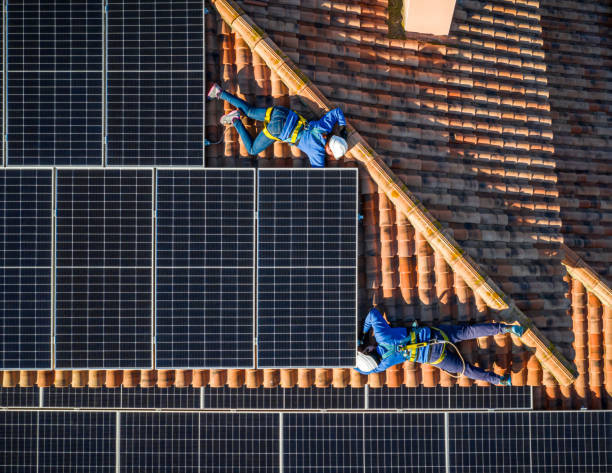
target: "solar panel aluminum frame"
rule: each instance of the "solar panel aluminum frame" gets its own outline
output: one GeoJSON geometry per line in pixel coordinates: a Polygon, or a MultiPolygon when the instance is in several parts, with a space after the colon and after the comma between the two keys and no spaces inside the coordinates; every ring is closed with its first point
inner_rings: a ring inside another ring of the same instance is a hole
{"type": "MultiPolygon", "coordinates": [[[[65,170],[88,171],[103,171],[107,170],[120,172],[129,170],[140,171],[149,171],[151,174],[151,187],[152,191],[151,202],[151,250],[150,281],[151,293],[150,318],[151,334],[149,344],[150,344],[151,362],[151,366],[132,368],[136,370],[149,369],[154,369],[155,364],[154,333],[155,273],[154,269],[155,245],[154,223],[155,195],[155,177],[156,179],[155,167],[151,166],[128,166],[114,167],[70,165],[63,166],[54,166],[49,169],[53,169],[53,196],[52,203],[53,207],[52,216],[53,220],[52,237],[53,246],[52,271],[52,365],[52,370],[56,369],[56,338],[57,292],[56,282],[57,274],[57,186],[57,177],[59,172],[65,170]]],[[[119,367],[89,367],[85,368],[62,368],[68,370],[125,370],[131,368],[119,367]]],[[[37,166],[29,166],[26,168],[42,168],[37,166]]],[[[94,265],[88,269],[96,268],[94,265]]],[[[25,168],[23,165],[19,168],[25,168]]]]}
{"type": "MultiPolygon", "coordinates": [[[[359,191],[358,168],[330,168],[333,169],[340,169],[354,172],[356,181],[354,230],[355,232],[355,252],[354,289],[355,293],[354,308],[354,342],[353,351],[356,355],[357,347],[358,302],[359,287],[358,286],[358,268],[359,246],[358,230],[359,222],[358,216],[359,210],[359,191]]],[[[286,172],[296,173],[303,172],[318,172],[325,173],[329,168],[278,168],[276,169],[259,169],[257,175],[257,236],[257,246],[255,251],[257,260],[256,264],[257,272],[256,285],[257,283],[256,293],[259,289],[259,271],[260,267],[259,260],[259,246],[261,241],[259,233],[260,213],[260,175],[262,172],[278,170],[286,172]]],[[[285,367],[275,366],[268,366],[257,364],[256,368],[285,369],[316,369],[320,368],[324,369],[329,368],[354,368],[356,364],[356,358],[352,366],[331,366],[327,364],[317,366],[313,365],[293,365],[285,367]]],[[[257,331],[255,339],[255,356],[257,356],[259,349],[259,309],[259,301],[255,300],[256,310],[255,314],[256,322],[255,326],[257,331]]]]}
{"type": "MultiPolygon", "coordinates": [[[[256,315],[256,304],[257,288],[256,290],[257,252],[256,209],[258,197],[257,188],[257,174],[255,168],[231,168],[209,167],[181,166],[154,166],[154,186],[153,190],[154,194],[153,203],[154,207],[153,224],[153,235],[154,241],[153,248],[154,282],[152,298],[153,296],[153,354],[154,364],[156,365],[157,357],[156,329],[157,325],[157,278],[158,274],[157,253],[157,169],[167,170],[198,171],[251,171],[253,178],[253,201],[252,212],[253,216],[252,247],[253,251],[252,258],[252,269],[251,273],[253,283],[251,292],[252,298],[251,308],[253,321],[252,336],[252,340],[256,341],[257,320],[256,315]]],[[[257,353],[255,341],[252,345],[253,353],[251,365],[237,366],[215,366],[213,365],[204,367],[198,366],[188,366],[182,367],[174,366],[171,368],[157,368],[155,365],[155,369],[182,369],[186,370],[197,369],[252,369],[256,368],[256,359],[257,353]]],[[[136,167],[138,170],[142,167],[136,167]]]]}

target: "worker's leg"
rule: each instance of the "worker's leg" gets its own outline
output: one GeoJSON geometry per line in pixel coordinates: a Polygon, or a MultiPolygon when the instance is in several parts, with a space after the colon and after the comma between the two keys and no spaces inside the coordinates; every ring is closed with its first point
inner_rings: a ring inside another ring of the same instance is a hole
{"type": "Polygon", "coordinates": [[[263,108],[253,107],[245,101],[225,91],[220,93],[219,98],[223,99],[235,107],[239,109],[249,118],[260,121],[264,121],[267,109],[268,108],[263,108]]]}
{"type": "Polygon", "coordinates": [[[236,119],[232,123],[238,132],[243,143],[249,155],[256,155],[265,149],[271,144],[274,143],[274,140],[270,139],[261,131],[254,140],[248,132],[241,121],[242,120],[236,119]]]}
{"type": "MultiPolygon", "coordinates": [[[[462,325],[442,325],[436,326],[448,336],[451,342],[456,343],[461,341],[503,333],[502,329],[505,325],[497,323],[490,323],[486,324],[462,325]]],[[[433,334],[435,335],[435,330],[433,334]]]]}
{"type": "MultiPolygon", "coordinates": [[[[475,380],[482,380],[492,384],[497,385],[501,383],[502,377],[492,372],[486,371],[472,365],[466,362],[465,365],[465,370],[462,375],[475,380]]],[[[463,369],[463,364],[458,356],[447,346],[445,358],[439,364],[433,365],[445,371],[455,374],[461,374],[463,369]]]]}

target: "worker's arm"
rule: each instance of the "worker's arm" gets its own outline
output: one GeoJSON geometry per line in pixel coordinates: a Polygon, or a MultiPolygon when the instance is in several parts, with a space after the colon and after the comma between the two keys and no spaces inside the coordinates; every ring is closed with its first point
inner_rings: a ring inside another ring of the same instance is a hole
{"type": "Polygon", "coordinates": [[[374,334],[377,340],[382,340],[385,331],[391,328],[379,310],[373,307],[369,312],[364,323],[363,329],[363,333],[367,333],[372,327],[374,330],[374,334]]]}
{"type": "Polygon", "coordinates": [[[335,124],[337,123],[341,126],[346,126],[345,116],[340,108],[336,108],[326,113],[323,117],[314,123],[317,126],[324,132],[327,133],[331,132],[335,124]]]}

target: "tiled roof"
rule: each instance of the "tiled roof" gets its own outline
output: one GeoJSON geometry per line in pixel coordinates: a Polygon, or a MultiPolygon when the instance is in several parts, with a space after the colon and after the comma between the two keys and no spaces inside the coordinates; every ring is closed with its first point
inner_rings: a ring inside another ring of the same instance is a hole
{"type": "MultiPolygon", "coordinates": [[[[514,383],[538,386],[536,407],[612,407],[612,311],[567,275],[561,261],[559,242],[570,234],[600,244],[581,254],[594,268],[609,268],[609,209],[605,210],[605,181],[611,176],[605,162],[611,149],[600,143],[596,157],[586,151],[606,132],[592,130],[593,143],[578,147],[556,136],[567,132],[559,123],[553,90],[563,110],[581,110],[584,97],[563,91],[574,90],[552,66],[549,55],[571,50],[572,36],[564,36],[565,48],[545,52],[548,31],[541,31],[552,11],[572,12],[570,29],[604,40],[609,27],[601,21],[599,33],[573,26],[588,23],[597,3],[552,2],[541,9],[536,1],[465,1],[458,3],[450,36],[442,38],[415,36],[402,41],[387,39],[386,2],[326,2],[283,0],[264,6],[240,4],[330,99],[342,106],[352,124],[385,157],[392,168],[440,221],[449,226],[457,239],[577,367],[581,375],[572,387],[557,387],[553,378],[543,373],[535,357],[506,335],[462,344],[466,359],[498,372],[511,371],[514,383]],[[572,230],[565,225],[565,209],[581,224],[592,222],[596,214],[608,215],[593,232],[572,230]],[[590,198],[572,201],[575,183],[590,198]],[[581,170],[572,181],[560,172],[564,167],[581,170]],[[570,158],[579,148],[585,156],[570,158]],[[589,168],[592,158],[601,164],[589,168]]],[[[457,277],[372,182],[367,173],[361,172],[361,204],[364,221],[360,231],[361,250],[360,311],[365,314],[373,299],[384,301],[394,322],[418,318],[424,322],[489,320],[491,316],[485,304],[457,277]]],[[[269,386],[362,386],[366,379],[352,370],[234,370],[90,372],[55,373],[56,384],[190,384],[269,386]]],[[[206,16],[206,76],[260,106],[274,103],[292,106],[308,115],[307,109],[289,93],[280,80],[215,13],[206,16]]],[[[368,378],[369,385],[450,386],[455,380],[434,368],[407,363],[368,378]]],[[[239,166],[252,164],[232,129],[224,144],[206,148],[209,166],[239,166]]],[[[307,166],[307,161],[295,149],[278,143],[264,152],[258,166],[307,166]]],[[[216,138],[223,131],[217,124],[223,105],[215,100],[208,105],[206,136],[216,138]]],[[[595,61],[601,52],[601,83],[609,92],[609,59],[604,49],[587,56],[595,61]]],[[[609,98],[597,99],[602,108],[596,119],[602,129],[609,114],[609,98]]],[[[39,384],[53,383],[53,373],[39,373],[39,384]]],[[[23,384],[32,383],[34,374],[23,373],[23,384]]],[[[17,374],[6,373],[5,381],[15,383],[17,374]]],[[[473,382],[462,377],[458,384],[469,385],[473,382]]],[[[555,31],[565,31],[558,20],[555,31]]]]}

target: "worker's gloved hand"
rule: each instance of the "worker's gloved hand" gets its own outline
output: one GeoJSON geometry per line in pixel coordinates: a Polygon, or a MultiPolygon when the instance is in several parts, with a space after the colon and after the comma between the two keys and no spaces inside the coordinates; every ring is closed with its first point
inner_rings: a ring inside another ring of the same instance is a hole
{"type": "Polygon", "coordinates": [[[338,135],[342,138],[346,140],[348,135],[348,130],[347,132],[346,126],[341,126],[339,130],[339,131],[338,135]]]}

